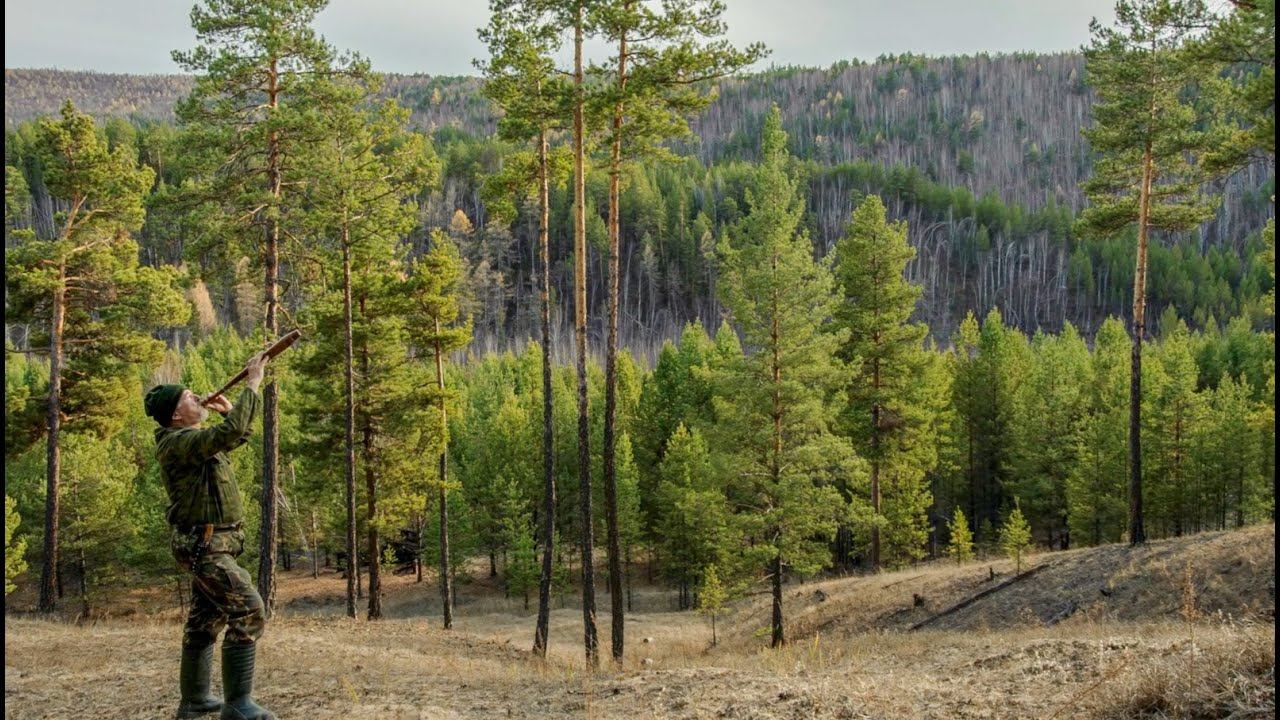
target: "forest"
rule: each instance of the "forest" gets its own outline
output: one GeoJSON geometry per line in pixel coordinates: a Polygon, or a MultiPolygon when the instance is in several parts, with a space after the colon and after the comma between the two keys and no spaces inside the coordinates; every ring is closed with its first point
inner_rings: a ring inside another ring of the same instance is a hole
{"type": "MultiPolygon", "coordinates": [[[[925,289],[917,313],[937,340],[946,342],[970,309],[980,316],[999,306],[1007,321],[1025,332],[1056,332],[1069,321],[1091,338],[1107,316],[1129,314],[1134,238],[1081,236],[1072,222],[1085,204],[1081,186],[1094,159],[1080,129],[1092,123],[1093,88],[1085,82],[1084,56],[1025,54],[947,58],[883,57],[871,63],[843,62],[827,68],[778,68],[714,81],[715,99],[689,122],[692,135],[667,141],[675,157],[628,164],[622,202],[622,343],[653,360],[664,339],[674,338],[688,321],[718,326],[719,309],[708,252],[742,212],[745,178],[757,156],[760,127],[771,103],[779,104],[790,150],[804,170],[807,212],[803,221],[818,254],[829,253],[842,233],[856,195],[879,194],[893,218],[906,220],[917,255],[907,266],[908,278],[925,289]]],[[[495,215],[483,186],[520,147],[494,135],[499,110],[483,96],[481,78],[387,75],[373,97],[394,99],[411,114],[405,126],[428,135],[442,165],[439,181],[418,191],[422,226],[413,232],[420,249],[430,227],[448,228],[474,268],[491,302],[475,311],[478,347],[498,351],[537,333],[536,212],[507,197],[495,215]]],[[[1221,204],[1214,218],[1190,230],[1172,233],[1153,252],[1149,300],[1157,311],[1172,304],[1198,330],[1243,314],[1270,328],[1255,308],[1270,284],[1260,231],[1271,216],[1275,177],[1270,163],[1258,157],[1231,175],[1211,180],[1221,204]]],[[[151,158],[139,160],[165,170],[167,183],[180,184],[188,174],[176,160],[173,107],[191,85],[190,76],[129,76],[12,69],[6,73],[6,122],[12,138],[38,113],[56,114],[65,99],[135,139],[151,158]]],[[[557,300],[553,323],[570,335],[572,269],[561,261],[568,247],[555,248],[551,281],[557,300]]],[[[606,233],[606,173],[588,166],[587,190],[593,211],[586,230],[599,248],[606,233]]],[[[571,236],[571,194],[564,180],[552,184],[552,244],[571,236]]],[[[180,262],[182,235],[164,229],[165,247],[151,247],[145,227],[141,240],[156,262],[180,262]]],[[[588,277],[589,324],[602,317],[602,267],[588,277]]],[[[51,222],[52,207],[39,206],[40,222],[51,222]]],[[[9,164],[19,163],[24,151],[11,149],[9,164]]]]}
{"type": "Polygon", "coordinates": [[[146,77],[6,69],[6,332],[5,397],[6,593],[29,587],[38,611],[91,619],[127,587],[185,588],[170,551],[165,489],[142,396],[158,382],[212,391],[267,343],[297,327],[303,340],[268,367],[261,432],[229,457],[246,503],[244,563],[272,613],[281,574],[341,568],[346,615],[382,618],[386,578],[410,573],[449,629],[460,585],[492,581],[536,615],[525,640],[545,656],[553,601],[580,603],[587,664],[623,659],[634,584],[659,582],[679,609],[714,613],[753,594],[769,594],[768,646],[788,644],[790,588],[808,581],[1007,555],[1020,578],[1027,554],[1175,538],[1275,521],[1274,3],[1236,3],[1217,13],[1194,1],[1121,0],[1114,28],[1095,25],[1082,53],[929,58],[911,55],[746,73],[768,50],[724,41],[723,4],[493,0],[476,77],[387,76],[317,35],[311,24],[325,0],[263,0],[270,13],[202,1],[191,14],[198,45],[173,51],[184,76],[146,77]],[[584,33],[612,48],[608,56],[583,58],[584,33]]]}

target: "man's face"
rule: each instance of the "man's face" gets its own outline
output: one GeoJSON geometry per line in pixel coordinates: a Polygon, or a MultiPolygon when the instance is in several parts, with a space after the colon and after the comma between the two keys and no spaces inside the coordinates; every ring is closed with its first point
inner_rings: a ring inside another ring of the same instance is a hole
{"type": "Polygon", "coordinates": [[[187,388],[183,393],[176,407],[170,423],[170,427],[189,427],[199,425],[208,417],[208,410],[200,405],[199,398],[187,388]]]}

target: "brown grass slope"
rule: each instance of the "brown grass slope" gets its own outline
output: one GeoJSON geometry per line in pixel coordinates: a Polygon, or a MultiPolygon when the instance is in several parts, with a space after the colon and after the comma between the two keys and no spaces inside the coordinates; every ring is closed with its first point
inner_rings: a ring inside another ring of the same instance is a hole
{"type": "MultiPolygon", "coordinates": [[[[946,616],[927,622],[966,600],[1014,577],[1014,563],[1002,557],[959,565],[944,560],[900,571],[789,585],[784,606],[792,641],[822,636],[847,636],[877,630],[907,630],[924,621],[928,630],[996,629],[1104,621],[1155,621],[1179,619],[1188,603],[1198,615],[1274,621],[1275,528],[1269,524],[1232,531],[1217,532],[1153,541],[1139,547],[1117,544],[1036,555],[1023,560],[1023,571],[1039,566],[1040,570],[946,616]]],[[[750,645],[769,617],[769,596],[757,596],[740,606],[726,633],[732,644],[750,645]]]]}

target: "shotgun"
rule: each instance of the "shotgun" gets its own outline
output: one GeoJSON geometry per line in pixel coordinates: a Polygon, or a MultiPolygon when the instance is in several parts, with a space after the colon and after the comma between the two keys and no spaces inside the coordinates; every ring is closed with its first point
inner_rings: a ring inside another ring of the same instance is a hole
{"type": "MultiPolygon", "coordinates": [[[[265,351],[268,359],[272,359],[296,342],[301,336],[300,330],[294,329],[280,338],[270,347],[265,351]]],[[[203,399],[201,405],[207,405],[210,400],[223,394],[247,377],[248,371],[246,367],[220,388],[203,399]]]]}

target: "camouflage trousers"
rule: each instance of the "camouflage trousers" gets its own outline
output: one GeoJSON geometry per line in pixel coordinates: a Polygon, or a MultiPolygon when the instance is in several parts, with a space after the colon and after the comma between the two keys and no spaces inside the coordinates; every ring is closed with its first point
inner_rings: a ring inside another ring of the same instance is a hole
{"type": "Polygon", "coordinates": [[[204,648],[212,645],[225,627],[224,644],[252,644],[263,634],[265,623],[264,604],[247,571],[238,565],[235,558],[243,552],[244,534],[241,530],[214,531],[205,552],[198,554],[199,533],[184,533],[175,529],[172,534],[171,547],[175,558],[181,566],[192,574],[192,604],[184,627],[183,646],[193,648],[204,648]]]}

